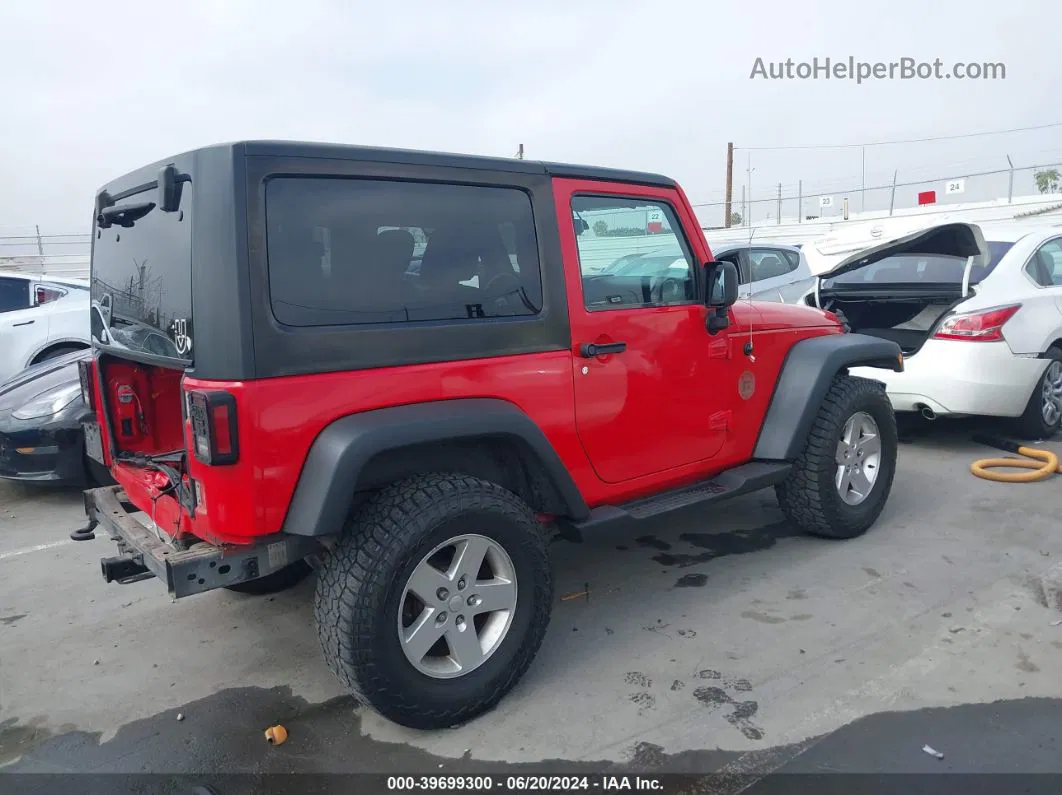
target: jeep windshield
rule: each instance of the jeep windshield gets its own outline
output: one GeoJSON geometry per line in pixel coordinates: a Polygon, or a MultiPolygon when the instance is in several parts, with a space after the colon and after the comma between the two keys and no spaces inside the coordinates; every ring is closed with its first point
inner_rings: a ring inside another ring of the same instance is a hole
{"type": "Polygon", "coordinates": [[[191,218],[192,190],[184,191],[179,212],[165,212],[156,205],[156,191],[153,187],[125,197],[100,212],[95,222],[91,258],[92,338],[97,345],[119,356],[187,366],[192,362],[191,339],[191,218]]]}

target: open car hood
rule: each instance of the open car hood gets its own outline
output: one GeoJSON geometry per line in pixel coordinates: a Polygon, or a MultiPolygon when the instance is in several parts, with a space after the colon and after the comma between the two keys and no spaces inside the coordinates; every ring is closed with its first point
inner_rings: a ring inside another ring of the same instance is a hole
{"type": "MultiPolygon", "coordinates": [[[[889,240],[868,248],[864,248],[837,261],[816,269],[818,277],[823,280],[856,270],[896,255],[932,255],[968,258],[988,262],[991,256],[980,226],[972,223],[952,222],[921,229],[900,237],[889,240]]],[[[805,256],[814,245],[804,247],[805,256]]],[[[825,258],[830,257],[819,249],[819,253],[825,258]]]]}

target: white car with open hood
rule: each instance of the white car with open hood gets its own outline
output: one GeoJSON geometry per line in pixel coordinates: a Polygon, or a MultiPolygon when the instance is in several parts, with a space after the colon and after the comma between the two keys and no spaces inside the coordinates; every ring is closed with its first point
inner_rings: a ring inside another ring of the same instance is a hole
{"type": "Polygon", "coordinates": [[[856,253],[820,272],[814,289],[805,296],[806,303],[840,314],[852,331],[893,340],[900,345],[905,357],[904,372],[854,369],[853,374],[884,381],[897,412],[919,412],[930,419],[943,415],[980,415],[1015,419],[1015,431],[1025,438],[1046,438],[1058,431],[1062,420],[1062,226],[980,226],[968,223],[948,223],[931,227],[856,253]]]}

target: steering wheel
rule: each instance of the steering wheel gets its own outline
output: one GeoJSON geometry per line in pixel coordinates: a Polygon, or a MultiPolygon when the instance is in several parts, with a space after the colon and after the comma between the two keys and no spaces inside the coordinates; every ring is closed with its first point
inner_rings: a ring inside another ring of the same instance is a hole
{"type": "Polygon", "coordinates": [[[673,277],[663,277],[653,289],[653,297],[654,303],[661,304],[668,304],[681,302],[686,300],[686,280],[673,277]]]}
{"type": "Polygon", "coordinates": [[[522,303],[520,299],[521,283],[518,277],[513,273],[503,273],[493,276],[481,289],[498,308],[500,313],[515,314],[517,305],[522,303]]]}

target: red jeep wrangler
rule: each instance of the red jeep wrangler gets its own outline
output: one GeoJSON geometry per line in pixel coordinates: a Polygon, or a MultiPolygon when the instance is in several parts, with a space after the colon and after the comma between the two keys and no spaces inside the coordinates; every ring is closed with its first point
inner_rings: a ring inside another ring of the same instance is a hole
{"type": "Polygon", "coordinates": [[[894,414],[881,384],[847,375],[853,365],[902,370],[900,348],[886,340],[846,332],[834,314],[803,306],[737,302],[738,274],[732,262],[715,262],[688,200],[676,182],[658,175],[526,161],[307,143],[245,142],[199,149],[129,174],[102,189],[96,199],[91,269],[93,358],[82,370],[82,386],[96,416],[85,426],[87,452],[110,469],[118,485],[85,492],[88,526],[73,537],[86,540],[101,525],[117,543],[119,555],[102,560],[103,579],[125,583],[158,576],[176,599],[218,588],[261,594],[291,586],[316,568],[315,619],[327,664],[361,701],[398,723],[419,728],[450,727],[492,708],[528,669],[546,631],[554,599],[547,541],[612,523],[631,523],[773,486],[786,516],[809,533],[835,538],[857,537],[875,522],[892,487],[897,449],[894,414]]]}

